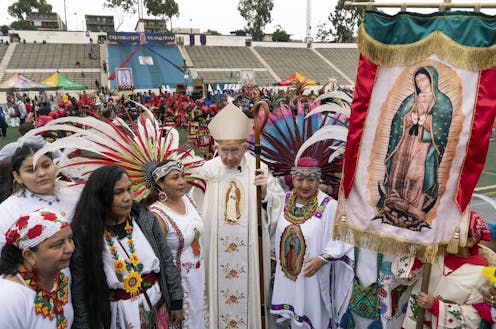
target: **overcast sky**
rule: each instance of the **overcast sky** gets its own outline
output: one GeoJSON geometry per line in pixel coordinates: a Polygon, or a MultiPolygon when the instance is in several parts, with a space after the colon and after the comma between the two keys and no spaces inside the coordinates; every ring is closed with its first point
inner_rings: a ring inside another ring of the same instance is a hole
{"type": "MultiPolygon", "coordinates": [[[[179,6],[180,17],[172,20],[173,27],[198,28],[203,32],[209,29],[218,31],[224,34],[245,27],[245,22],[237,10],[238,0],[176,0],[179,6]]],[[[68,30],[84,30],[84,14],[96,14],[113,15],[118,31],[133,31],[136,24],[137,14],[133,15],[127,14],[120,10],[116,10],[103,8],[103,0],[46,0],[60,16],[64,21],[64,3],[65,1],[68,26],[68,30]],[[122,21],[122,25],[118,26],[122,21]]],[[[264,28],[266,33],[272,33],[277,25],[281,25],[284,30],[292,35],[292,39],[304,39],[306,18],[306,0],[274,0],[274,7],[272,13],[272,22],[264,28]]],[[[312,33],[314,37],[317,30],[317,25],[328,21],[329,14],[335,7],[337,0],[311,0],[312,33]]],[[[0,0],[0,12],[6,13],[0,16],[0,25],[11,23],[14,19],[7,14],[7,8],[16,0],[0,0]]],[[[455,2],[468,2],[481,3],[488,2],[493,0],[451,0],[455,2]]],[[[410,0],[406,2],[440,2],[443,0],[410,0]]],[[[404,2],[393,0],[378,0],[375,2],[404,2]]],[[[485,13],[494,15],[495,11],[484,10],[485,13]]],[[[398,10],[389,9],[391,15],[398,10]]],[[[432,12],[434,9],[427,10],[432,12]]]]}

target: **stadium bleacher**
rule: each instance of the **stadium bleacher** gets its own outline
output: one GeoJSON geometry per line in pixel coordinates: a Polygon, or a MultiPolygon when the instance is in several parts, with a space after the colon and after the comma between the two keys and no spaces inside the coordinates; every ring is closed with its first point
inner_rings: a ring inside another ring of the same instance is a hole
{"type": "Polygon", "coordinates": [[[329,79],[336,79],[339,84],[348,84],[347,80],[339,73],[330,66],[321,58],[309,48],[263,47],[255,47],[255,49],[263,58],[277,75],[283,79],[297,72],[320,83],[324,83],[329,79]]]}
{"type": "MultiPolygon", "coordinates": [[[[340,85],[351,85],[355,79],[358,53],[355,45],[314,44],[311,48],[302,47],[301,43],[274,44],[266,43],[252,46],[240,46],[238,42],[230,42],[228,37],[222,36],[221,40],[211,45],[194,45],[156,44],[150,45],[105,44],[63,43],[19,43],[6,55],[8,46],[0,44],[0,61],[5,55],[3,74],[0,80],[4,81],[15,73],[21,73],[36,81],[41,81],[53,73],[58,71],[70,79],[84,84],[93,90],[96,80],[106,85],[106,76],[111,76],[119,66],[132,68],[134,89],[152,89],[164,84],[173,88],[178,84],[184,83],[184,62],[189,67],[188,83],[192,83],[192,77],[203,79],[203,83],[236,83],[240,81],[241,72],[247,70],[255,72],[255,83],[261,86],[273,85],[297,72],[322,83],[335,78],[340,85]],[[107,64],[107,74],[103,73],[102,62],[107,64]],[[153,64],[148,63],[148,59],[144,61],[139,59],[149,58],[153,64]]],[[[115,88],[115,81],[110,81],[110,88],[115,88]]]]}
{"type": "Polygon", "coordinates": [[[329,61],[337,67],[349,78],[354,81],[355,81],[356,74],[358,62],[358,49],[355,47],[351,48],[315,48],[316,51],[322,55],[329,61]]]}
{"type": "Polygon", "coordinates": [[[193,63],[195,68],[264,68],[263,64],[258,60],[248,47],[210,46],[186,46],[184,47],[193,63]]]}
{"type": "Polygon", "coordinates": [[[9,45],[1,44],[0,45],[0,62],[1,62],[7,50],[8,46],[9,45]]]}
{"type": "MultiPolygon", "coordinates": [[[[239,72],[235,72],[238,74],[233,74],[233,71],[198,71],[199,76],[203,79],[204,83],[208,83],[213,84],[218,82],[222,82],[237,83],[239,80],[239,72]]],[[[263,86],[267,85],[271,85],[277,82],[274,79],[268,71],[255,71],[255,80],[256,84],[263,86]]]]}
{"type": "Polygon", "coordinates": [[[100,68],[100,52],[99,45],[81,44],[55,44],[45,43],[47,44],[37,43],[28,44],[18,43],[6,69],[52,69],[79,68],[83,69],[88,68],[100,68]],[[91,59],[89,54],[92,54],[91,59]]]}

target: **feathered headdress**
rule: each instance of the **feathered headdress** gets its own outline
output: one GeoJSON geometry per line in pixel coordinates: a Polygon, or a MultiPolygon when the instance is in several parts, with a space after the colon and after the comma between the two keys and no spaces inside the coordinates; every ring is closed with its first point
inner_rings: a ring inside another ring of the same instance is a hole
{"type": "MultiPolygon", "coordinates": [[[[334,92],[320,96],[312,103],[308,103],[307,110],[299,96],[287,105],[281,103],[280,108],[271,113],[265,127],[261,143],[261,158],[270,168],[274,176],[286,176],[290,174],[291,170],[302,156],[318,160],[322,174],[321,178],[324,183],[336,189],[339,187],[340,175],[342,170],[344,147],[348,130],[347,123],[350,112],[349,105],[351,98],[341,92],[334,92]],[[325,99],[328,103],[320,104],[325,99]]],[[[253,131],[248,140],[250,152],[253,151],[254,136],[253,131]]]]}
{"type": "Polygon", "coordinates": [[[193,149],[179,146],[179,133],[173,128],[160,127],[153,115],[149,110],[140,104],[135,103],[144,110],[135,124],[133,120],[128,124],[120,118],[111,121],[103,117],[98,119],[94,117],[65,117],[54,120],[42,127],[29,131],[28,135],[33,135],[54,130],[66,132],[67,136],[47,144],[33,156],[33,164],[43,154],[57,150],[63,151],[61,157],[57,159],[56,163],[62,174],[76,179],[80,183],[84,183],[92,172],[100,166],[109,165],[119,166],[125,170],[132,182],[132,188],[135,200],[139,202],[148,195],[154,183],[151,173],[158,163],[167,159],[182,160],[187,182],[204,190],[205,186],[204,182],[200,179],[191,175],[191,169],[203,165],[203,159],[194,155],[193,149]]]}

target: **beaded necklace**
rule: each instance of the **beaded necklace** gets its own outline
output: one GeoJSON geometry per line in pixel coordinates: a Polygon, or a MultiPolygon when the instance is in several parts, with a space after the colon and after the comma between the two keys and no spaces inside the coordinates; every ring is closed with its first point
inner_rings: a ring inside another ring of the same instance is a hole
{"type": "Polygon", "coordinates": [[[63,305],[68,304],[68,278],[60,271],[56,281],[54,292],[47,292],[42,285],[24,266],[21,266],[18,272],[21,277],[30,288],[36,292],[34,301],[36,314],[40,314],[45,318],[49,317],[51,321],[56,317],[56,329],[65,329],[67,326],[67,321],[64,315],[63,305]]]}
{"type": "Polygon", "coordinates": [[[284,213],[285,219],[294,224],[299,224],[303,223],[313,216],[314,213],[317,208],[318,204],[318,197],[317,199],[318,192],[312,197],[308,204],[301,207],[296,206],[296,191],[293,190],[284,208],[284,213]]]}
{"type": "Polygon", "coordinates": [[[126,236],[128,239],[127,243],[129,248],[130,254],[128,255],[121,243],[122,248],[128,257],[127,261],[120,259],[113,241],[111,234],[106,227],[104,233],[104,238],[114,260],[114,268],[117,278],[122,284],[125,291],[134,297],[140,293],[141,285],[143,280],[141,274],[143,267],[136,252],[133,239],[132,238],[133,227],[129,222],[129,217],[127,217],[124,229],[126,232],[126,236]],[[123,275],[124,270],[128,272],[124,277],[123,275]]]}
{"type": "Polygon", "coordinates": [[[46,203],[49,205],[51,205],[56,202],[56,203],[60,202],[60,200],[57,195],[53,196],[49,196],[51,197],[47,199],[40,197],[38,194],[32,193],[30,195],[31,198],[34,198],[38,200],[46,203]]]}

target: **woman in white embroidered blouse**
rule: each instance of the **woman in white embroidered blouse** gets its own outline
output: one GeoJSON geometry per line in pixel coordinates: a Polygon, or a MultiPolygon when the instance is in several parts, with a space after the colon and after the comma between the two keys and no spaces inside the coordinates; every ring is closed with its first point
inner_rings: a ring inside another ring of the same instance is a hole
{"type": "Polygon", "coordinates": [[[14,223],[20,216],[43,207],[49,207],[59,212],[65,217],[67,221],[71,222],[75,206],[79,198],[81,191],[81,187],[69,187],[67,183],[56,180],[57,174],[57,169],[53,161],[50,153],[43,154],[37,161],[35,167],[33,164],[33,155],[42,147],[31,144],[24,144],[15,151],[11,158],[11,177],[8,183],[11,195],[0,204],[0,212],[1,216],[0,225],[0,250],[5,244],[5,233],[12,223],[14,223]]]}
{"type": "Polygon", "coordinates": [[[201,329],[206,328],[207,307],[205,299],[205,275],[202,245],[201,241],[204,223],[193,203],[186,194],[186,182],[183,164],[176,160],[165,160],[158,164],[151,174],[156,185],[156,190],[152,192],[145,202],[149,205],[148,209],[155,215],[167,239],[167,243],[173,255],[178,270],[181,274],[181,278],[184,291],[184,320],[181,328],[188,328],[201,329]]]}

